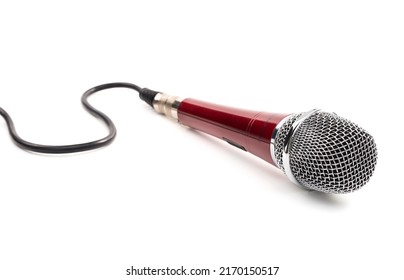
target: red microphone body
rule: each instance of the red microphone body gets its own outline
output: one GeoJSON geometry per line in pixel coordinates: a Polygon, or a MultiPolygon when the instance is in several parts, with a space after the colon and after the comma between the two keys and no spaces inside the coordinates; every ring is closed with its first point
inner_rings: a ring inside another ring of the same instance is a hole
{"type": "Polygon", "coordinates": [[[187,98],[182,101],[178,108],[178,121],[182,124],[214,136],[225,141],[234,146],[251,153],[276,166],[276,163],[273,161],[270,150],[270,143],[276,127],[287,115],[285,114],[280,114],[247,110],[218,105],[193,99],[187,98]]]}

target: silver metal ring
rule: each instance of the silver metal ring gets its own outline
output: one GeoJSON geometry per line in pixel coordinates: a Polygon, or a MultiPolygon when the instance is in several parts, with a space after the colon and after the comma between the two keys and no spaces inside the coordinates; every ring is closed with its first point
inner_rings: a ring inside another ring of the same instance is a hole
{"type": "Polygon", "coordinates": [[[282,158],[284,169],[286,175],[289,179],[290,180],[296,184],[302,186],[296,179],[292,172],[290,164],[290,155],[289,157],[290,150],[294,141],[295,136],[296,132],[302,123],[312,115],[322,110],[318,109],[314,109],[309,111],[302,114],[293,124],[286,137],[283,150],[282,158]]]}
{"type": "Polygon", "coordinates": [[[154,98],[153,103],[153,108],[159,113],[163,114],[169,118],[173,119],[177,121],[178,121],[178,109],[180,104],[183,99],[178,97],[162,93],[158,93],[154,98]]]}
{"type": "Polygon", "coordinates": [[[278,133],[281,128],[290,117],[294,115],[292,114],[287,116],[278,123],[272,133],[270,143],[270,154],[271,158],[275,165],[279,168],[281,168],[279,165],[275,155],[275,140],[278,133]]]}

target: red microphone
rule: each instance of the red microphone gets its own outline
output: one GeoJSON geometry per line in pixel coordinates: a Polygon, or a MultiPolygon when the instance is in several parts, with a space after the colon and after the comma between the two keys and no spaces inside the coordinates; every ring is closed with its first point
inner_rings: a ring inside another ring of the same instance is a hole
{"type": "Polygon", "coordinates": [[[335,114],[324,112],[318,109],[296,114],[282,114],[245,110],[228,107],[191,99],[183,99],[158,92],[129,83],[110,83],[93,87],[84,93],[81,100],[85,108],[93,115],[101,119],[109,129],[109,134],[101,139],[84,143],[64,145],[47,145],[32,143],[21,138],[17,133],[12,119],[4,109],[0,108],[0,114],[5,120],[13,140],[20,148],[39,153],[67,153],[80,152],[103,147],[111,143],[116,135],[115,125],[109,117],[92,106],[88,101],[88,97],[97,92],[108,89],[120,87],[132,89],[139,92],[139,97],[159,112],[185,125],[212,135],[227,142],[232,145],[249,152],[274,165],[283,171],[292,182],[312,190],[331,193],[347,193],[357,190],[367,183],[374,171],[377,159],[377,152],[376,145],[372,136],[354,123],[335,114]]]}
{"type": "Polygon", "coordinates": [[[347,193],[357,190],[367,183],[374,171],[377,159],[377,150],[373,137],[357,125],[333,113],[328,113],[317,109],[297,114],[281,114],[239,109],[210,103],[189,98],[184,99],[145,89],[140,92],[140,97],[157,111],[182,124],[201,131],[221,139],[238,148],[251,153],[281,169],[291,181],[306,188],[318,191],[332,193],[347,193]]]}

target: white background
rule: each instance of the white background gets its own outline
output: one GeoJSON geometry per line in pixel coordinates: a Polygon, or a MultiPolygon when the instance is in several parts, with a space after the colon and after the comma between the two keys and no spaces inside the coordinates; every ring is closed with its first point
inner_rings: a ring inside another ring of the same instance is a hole
{"type": "MultiPolygon", "coordinates": [[[[106,82],[124,81],[176,95],[244,108],[280,112],[298,112],[319,108],[335,112],[359,124],[375,136],[379,153],[378,166],[370,182],[358,192],[346,195],[326,195],[302,190],[288,181],[280,171],[266,163],[225,143],[179,125],[155,113],[145,104],[139,101],[136,92],[120,89],[101,93],[90,100],[93,104],[112,118],[119,129],[117,139],[111,146],[97,151],[68,156],[43,156],[21,151],[10,141],[4,121],[0,119],[0,279],[157,279],[153,277],[138,278],[124,275],[130,266],[206,268],[219,270],[220,266],[280,266],[277,279],[402,279],[403,242],[402,123],[402,102],[398,100],[404,91],[404,4],[400,1],[80,1],[2,1],[0,5],[0,105],[11,114],[20,135],[30,141],[48,144],[65,144],[93,140],[105,135],[106,129],[80,106],[80,95],[88,88],[106,82]]],[[[211,276],[207,277],[183,277],[183,279],[217,279],[234,277],[211,276]]],[[[263,277],[245,276],[233,279],[267,279],[263,277]]]]}

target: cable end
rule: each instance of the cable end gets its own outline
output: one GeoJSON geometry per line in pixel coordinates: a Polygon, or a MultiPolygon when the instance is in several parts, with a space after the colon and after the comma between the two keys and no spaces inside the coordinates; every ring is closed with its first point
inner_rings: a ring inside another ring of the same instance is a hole
{"type": "Polygon", "coordinates": [[[153,102],[155,98],[155,97],[159,92],[151,90],[147,88],[144,88],[139,91],[139,98],[145,102],[150,106],[153,108],[153,102]]]}

